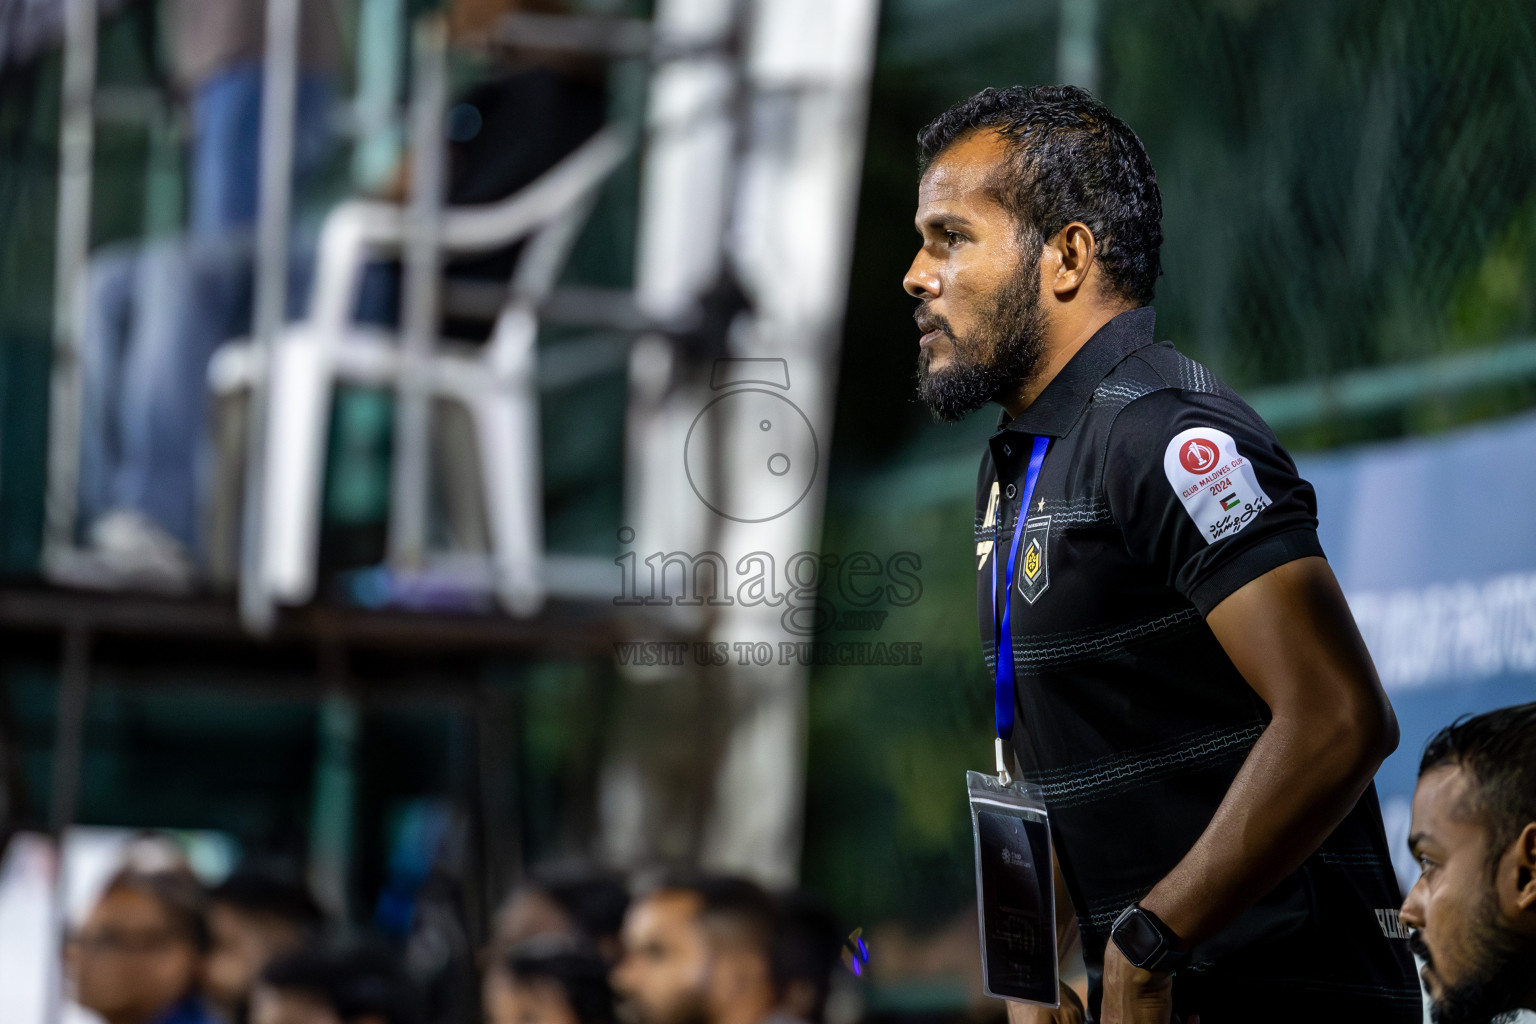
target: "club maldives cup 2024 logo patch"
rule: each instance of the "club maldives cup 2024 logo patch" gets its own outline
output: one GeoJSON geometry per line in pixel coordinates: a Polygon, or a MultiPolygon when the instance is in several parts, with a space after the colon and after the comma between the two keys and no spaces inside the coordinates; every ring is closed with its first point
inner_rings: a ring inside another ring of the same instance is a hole
{"type": "Polygon", "coordinates": [[[1233,438],[1223,431],[1208,427],[1196,427],[1181,432],[1171,439],[1165,452],[1164,467],[1166,476],[1187,512],[1209,544],[1238,532],[1272,502],[1258,483],[1251,463],[1241,455],[1233,438]]]}

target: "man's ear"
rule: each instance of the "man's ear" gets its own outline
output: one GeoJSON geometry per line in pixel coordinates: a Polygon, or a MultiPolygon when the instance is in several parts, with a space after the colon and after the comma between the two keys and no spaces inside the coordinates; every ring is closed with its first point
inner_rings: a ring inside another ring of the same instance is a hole
{"type": "Polygon", "coordinates": [[[1068,299],[1083,286],[1096,260],[1096,240],[1091,229],[1081,221],[1073,221],[1061,229],[1047,244],[1057,258],[1041,265],[1054,268],[1052,279],[1045,284],[1059,299],[1068,299]]]}
{"type": "Polygon", "coordinates": [[[717,953],[710,975],[710,985],[715,997],[728,1006],[733,1006],[753,997],[757,992],[771,987],[768,965],[765,958],[748,949],[733,949],[717,953]]]}
{"type": "Polygon", "coordinates": [[[1527,824],[1504,854],[1506,863],[1501,874],[1510,881],[1499,886],[1506,891],[1500,893],[1501,901],[1509,904],[1507,909],[1515,915],[1531,915],[1532,928],[1536,928],[1536,821],[1527,824]]]}

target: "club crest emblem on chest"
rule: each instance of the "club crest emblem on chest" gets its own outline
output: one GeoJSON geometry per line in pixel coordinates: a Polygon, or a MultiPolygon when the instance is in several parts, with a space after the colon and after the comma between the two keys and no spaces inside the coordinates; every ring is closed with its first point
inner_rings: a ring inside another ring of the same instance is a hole
{"type": "Polygon", "coordinates": [[[1048,542],[1051,515],[1028,517],[1025,526],[1025,532],[1021,540],[1021,561],[1016,574],[1018,593],[1026,602],[1033,604],[1049,585],[1048,542]]]}

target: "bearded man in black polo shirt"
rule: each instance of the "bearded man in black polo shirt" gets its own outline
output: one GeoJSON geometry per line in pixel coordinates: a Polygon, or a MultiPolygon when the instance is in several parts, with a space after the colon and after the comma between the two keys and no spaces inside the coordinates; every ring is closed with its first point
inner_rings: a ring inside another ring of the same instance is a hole
{"type": "Polygon", "coordinates": [[[1011,1003],[1014,1020],[1136,1022],[1419,1021],[1420,994],[1395,908],[1400,904],[1371,777],[1398,740],[1397,723],[1316,536],[1315,495],[1262,420],[1207,369],[1155,340],[1151,297],[1159,269],[1161,198],[1147,153],[1131,129],[1080,88],[988,89],[939,117],[919,135],[924,160],[916,222],[922,245],[904,280],[921,333],[918,392],[941,419],[955,420],[992,401],[1006,410],[980,467],[975,535],[983,648],[989,664],[1009,653],[1017,676],[1013,749],[1024,778],[1041,786],[1051,815],[1060,891],[1074,907],[1091,979],[1086,1009],[1066,989],[1056,1012],[1011,1003]],[[1038,437],[1046,447],[1027,509],[1019,508],[1038,437]],[[1011,636],[997,632],[1004,600],[1010,602],[1011,636]]]}

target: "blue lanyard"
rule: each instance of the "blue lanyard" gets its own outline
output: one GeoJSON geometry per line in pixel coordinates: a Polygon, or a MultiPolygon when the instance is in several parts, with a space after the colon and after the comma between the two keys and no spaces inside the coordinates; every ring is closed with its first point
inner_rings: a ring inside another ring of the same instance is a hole
{"type": "Polygon", "coordinates": [[[1017,517],[1005,570],[1005,587],[1000,616],[998,608],[996,558],[1000,550],[998,533],[1003,515],[1000,504],[994,527],[994,562],[992,576],[992,602],[994,617],[995,657],[995,717],[998,739],[1006,741],[1012,733],[1015,717],[1015,670],[1010,615],[1015,564],[1030,505],[1050,439],[1043,435],[1035,437],[1020,499],[1017,517]]]}

